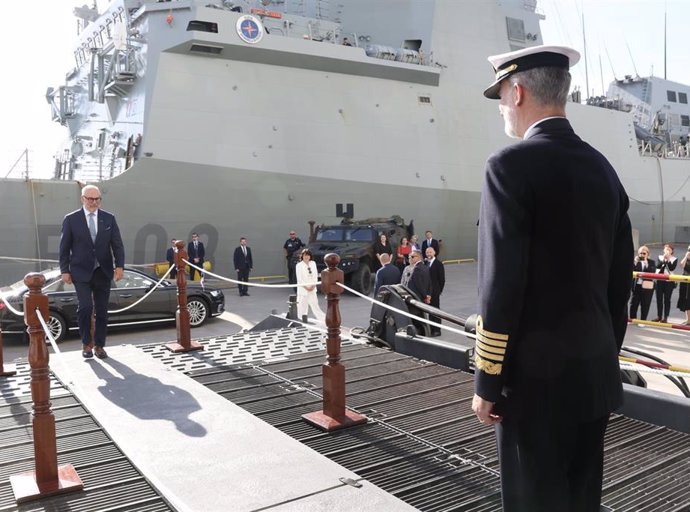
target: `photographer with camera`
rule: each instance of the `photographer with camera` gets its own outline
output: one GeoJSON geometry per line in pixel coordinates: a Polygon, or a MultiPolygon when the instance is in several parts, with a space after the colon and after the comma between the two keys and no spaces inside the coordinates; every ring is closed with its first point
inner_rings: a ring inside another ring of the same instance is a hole
{"type": "MultiPolygon", "coordinates": [[[[656,286],[657,308],[657,318],[653,321],[667,323],[670,311],[671,297],[675,286],[675,282],[659,280],[656,286]]],[[[671,275],[675,269],[678,262],[677,258],[673,256],[674,248],[672,244],[664,244],[663,254],[659,255],[656,265],[658,275],[659,274],[671,275]]]]}
{"type": "MultiPolygon", "coordinates": [[[[654,280],[638,278],[633,280],[631,301],[630,306],[630,318],[633,319],[637,317],[637,310],[641,304],[641,320],[647,320],[654,290],[654,280]]],[[[638,254],[634,259],[634,265],[633,270],[637,272],[655,272],[656,268],[654,262],[649,259],[650,252],[647,246],[642,245],[638,250],[638,254]]]]}

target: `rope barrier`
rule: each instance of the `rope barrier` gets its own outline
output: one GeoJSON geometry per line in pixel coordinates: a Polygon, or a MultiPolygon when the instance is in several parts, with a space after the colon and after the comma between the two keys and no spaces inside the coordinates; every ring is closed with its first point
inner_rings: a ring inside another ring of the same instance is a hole
{"type": "Polygon", "coordinates": [[[408,312],[398,309],[376,300],[348,287],[341,283],[336,283],[343,289],[372,303],[383,307],[389,310],[394,311],[407,317],[414,319],[432,326],[441,328],[451,332],[465,336],[469,338],[476,339],[476,335],[438,323],[422,318],[408,312]]]}
{"type": "Polygon", "coordinates": [[[218,279],[235,284],[255,287],[272,288],[289,288],[300,287],[315,286],[320,284],[319,281],[309,283],[295,284],[274,284],[254,283],[236,280],[219,275],[207,270],[205,270],[191,263],[187,260],[183,259],[183,262],[202,273],[202,275],[206,274],[218,279]]]}
{"type": "Polygon", "coordinates": [[[636,358],[624,356],[619,356],[619,360],[623,362],[642,365],[653,369],[666,370],[677,372],[685,375],[685,377],[690,377],[690,369],[678,366],[666,364],[655,362],[647,361],[636,358]]]}
{"type": "MultiPolygon", "coordinates": [[[[38,258],[28,258],[16,257],[0,256],[0,260],[15,261],[19,262],[36,263],[59,263],[59,260],[48,259],[38,258]]],[[[126,267],[131,268],[150,268],[154,267],[158,263],[146,263],[144,264],[127,264],[126,267]]]]}
{"type": "Polygon", "coordinates": [[[24,314],[23,311],[20,311],[16,309],[6,300],[5,296],[1,296],[3,297],[0,297],[5,305],[8,309],[9,311],[18,316],[22,316],[23,318],[24,314]]]}
{"type": "Polygon", "coordinates": [[[5,260],[22,262],[41,263],[59,263],[59,260],[46,259],[26,258],[18,257],[14,257],[0,256],[0,260],[5,260]]]}
{"type": "Polygon", "coordinates": [[[64,362],[62,357],[63,355],[60,350],[57,343],[54,338],[41,313],[40,308],[36,308],[36,313],[45,335],[49,342],[63,370],[64,374],[68,376],[68,381],[62,382],[69,390],[73,392],[77,382],[68,366],[64,362]]]}
{"type": "Polygon", "coordinates": [[[633,279],[639,279],[637,278],[652,280],[658,280],[679,282],[683,282],[687,283],[690,282],[690,276],[683,275],[669,274],[662,274],[643,272],[639,272],[633,271],[632,273],[633,279]]]}
{"type": "MultiPolygon", "coordinates": [[[[138,300],[132,304],[123,308],[116,310],[109,310],[107,314],[115,314],[123,312],[129,310],[143,301],[154,292],[160,283],[165,280],[174,267],[170,267],[161,279],[142,297],[138,300]]],[[[2,301],[9,310],[14,314],[18,316],[24,316],[24,312],[16,309],[10,304],[7,301],[4,296],[1,297],[2,301]]]]}
{"type": "Polygon", "coordinates": [[[635,371],[639,372],[656,374],[664,376],[672,376],[684,378],[688,378],[689,374],[682,371],[670,370],[658,368],[651,368],[647,366],[642,364],[631,363],[620,361],[620,369],[626,369],[635,371]]]}
{"type": "Polygon", "coordinates": [[[125,307],[118,310],[109,310],[107,314],[115,314],[123,312],[128,310],[132,308],[142,302],[152,294],[157,288],[163,280],[165,280],[170,273],[175,267],[171,266],[159,281],[153,286],[151,288],[147,293],[135,302],[125,307]]]}

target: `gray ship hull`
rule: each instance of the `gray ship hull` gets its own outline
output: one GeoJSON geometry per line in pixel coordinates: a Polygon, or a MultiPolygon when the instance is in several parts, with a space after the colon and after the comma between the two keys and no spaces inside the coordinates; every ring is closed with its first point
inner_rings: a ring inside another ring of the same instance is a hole
{"type": "MultiPolygon", "coordinates": [[[[336,222],[336,204],[353,204],[356,217],[366,218],[400,214],[407,221],[413,220],[417,230],[431,229],[442,237],[444,258],[474,257],[476,252],[476,229],[479,193],[377,184],[205,166],[191,166],[181,163],[147,159],[116,178],[100,184],[104,200],[102,207],[116,215],[123,235],[127,263],[146,264],[165,261],[165,252],[172,237],[188,240],[193,231],[200,233],[214,270],[223,275],[233,277],[232,253],[242,235],[247,237],[254,254],[254,275],[286,275],[282,246],[290,229],[295,229],[305,242],[309,233],[308,221],[336,222]]],[[[3,257],[31,258],[53,260],[58,258],[59,235],[63,215],[80,207],[78,182],[6,180],[0,192],[0,202],[4,211],[13,213],[3,229],[3,257]]],[[[22,278],[26,272],[40,268],[36,263],[3,259],[0,263],[0,277],[4,283],[22,278]]]]}

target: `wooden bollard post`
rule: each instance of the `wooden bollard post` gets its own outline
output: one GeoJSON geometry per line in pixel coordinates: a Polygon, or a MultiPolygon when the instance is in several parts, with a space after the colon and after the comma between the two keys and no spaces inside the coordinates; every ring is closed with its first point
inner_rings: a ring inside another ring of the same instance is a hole
{"type": "Polygon", "coordinates": [[[327,361],[322,365],[323,387],[323,410],[302,415],[306,421],[324,430],[329,431],[366,423],[367,417],[346,409],[345,404],[345,368],[340,362],[341,339],[340,335],[341,319],[339,307],[339,299],[344,290],[337,284],[344,282],[344,272],[336,267],[341,260],[337,254],[330,253],[323,258],[328,267],[321,274],[321,291],[327,295],[327,302],[326,323],[328,331],[327,338],[327,361]]]}
{"type": "Polygon", "coordinates": [[[16,372],[10,365],[5,369],[4,360],[4,348],[2,334],[2,330],[0,326],[0,376],[11,376],[16,374],[16,372]]]}
{"type": "Polygon", "coordinates": [[[180,353],[198,350],[203,350],[204,346],[196,341],[191,340],[191,334],[189,313],[187,303],[185,264],[184,260],[188,259],[185,249],[185,242],[177,239],[176,243],[177,251],[175,255],[175,263],[177,270],[177,289],[178,307],[176,314],[177,342],[166,343],[166,347],[173,352],[180,353]]]}
{"type": "Polygon", "coordinates": [[[31,394],[33,402],[33,416],[32,421],[35,462],[35,471],[9,476],[16,502],[20,503],[49,496],[83,489],[83,484],[71,463],[58,467],[57,462],[55,419],[51,409],[50,394],[50,385],[49,356],[45,341],[45,335],[36,311],[37,307],[44,319],[48,319],[48,297],[41,292],[45,282],[45,276],[36,272],[25,275],[24,283],[29,289],[29,293],[24,298],[24,314],[30,341],[29,352],[29,362],[31,369],[31,394]]]}

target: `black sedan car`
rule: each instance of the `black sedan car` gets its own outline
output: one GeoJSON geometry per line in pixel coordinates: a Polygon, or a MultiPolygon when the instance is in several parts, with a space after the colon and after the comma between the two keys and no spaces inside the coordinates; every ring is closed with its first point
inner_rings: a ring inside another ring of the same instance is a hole
{"type": "MultiPolygon", "coordinates": [[[[149,324],[174,320],[177,307],[177,287],[175,282],[164,280],[156,287],[156,280],[138,270],[126,269],[122,280],[112,283],[109,311],[120,310],[136,302],[155,286],[155,291],[146,299],[132,308],[120,313],[110,313],[109,318],[109,326],[124,325],[149,324]]],[[[63,283],[59,269],[44,271],[46,282],[43,292],[49,297],[50,318],[47,323],[56,341],[62,341],[69,331],[78,332],[77,313],[78,302],[74,286],[63,283]]],[[[192,328],[200,326],[210,317],[220,315],[225,307],[223,291],[191,282],[187,282],[187,303],[192,328]]],[[[23,316],[17,316],[0,299],[0,323],[3,334],[26,333],[23,316]]],[[[28,291],[22,280],[0,291],[0,295],[16,310],[23,311],[23,297],[28,291]]]]}

